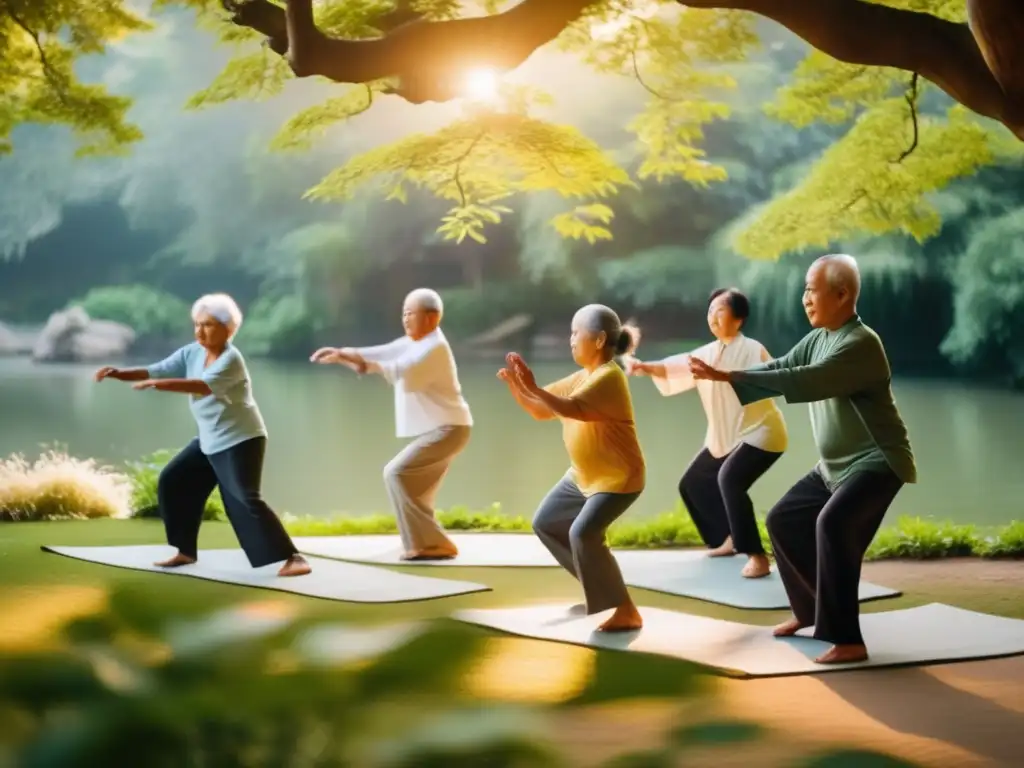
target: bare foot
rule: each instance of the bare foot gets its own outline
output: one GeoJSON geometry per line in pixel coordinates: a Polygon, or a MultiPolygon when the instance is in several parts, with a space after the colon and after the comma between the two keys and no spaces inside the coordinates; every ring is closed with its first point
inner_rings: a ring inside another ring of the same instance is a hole
{"type": "Polygon", "coordinates": [[[794,617],[778,625],[773,630],[773,636],[778,637],[787,637],[795,635],[801,629],[807,626],[794,617]]]}
{"type": "Polygon", "coordinates": [[[407,551],[399,558],[404,561],[448,560],[453,559],[458,556],[458,549],[453,545],[449,547],[436,547],[407,551]]]}
{"type": "Polygon", "coordinates": [[[173,568],[196,563],[197,559],[185,555],[179,552],[175,556],[163,561],[155,562],[154,565],[158,567],[169,568],[173,568]]]}
{"type": "Polygon", "coordinates": [[[729,536],[721,545],[708,551],[707,555],[710,557],[719,557],[732,556],[736,554],[731,536],[729,536]]]}
{"type": "Polygon", "coordinates": [[[767,577],[771,573],[770,563],[766,555],[750,555],[748,561],[740,573],[744,578],[753,579],[767,577]]]}
{"type": "Polygon", "coordinates": [[[854,663],[868,660],[868,654],[865,645],[861,644],[841,644],[834,645],[826,652],[814,660],[817,664],[831,664],[854,663]]]}
{"type": "Polygon", "coordinates": [[[598,627],[598,631],[607,632],[627,632],[641,629],[643,625],[642,619],[635,605],[631,601],[617,608],[612,616],[598,627]]]}
{"type": "Polygon", "coordinates": [[[312,572],[311,567],[305,559],[300,555],[294,555],[287,560],[278,572],[278,576],[283,577],[289,577],[306,575],[312,572]]]}

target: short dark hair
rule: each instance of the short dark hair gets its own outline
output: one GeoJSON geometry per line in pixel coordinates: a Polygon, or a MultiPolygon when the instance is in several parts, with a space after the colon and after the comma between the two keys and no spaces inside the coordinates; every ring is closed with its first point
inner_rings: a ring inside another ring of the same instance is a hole
{"type": "Polygon", "coordinates": [[[741,326],[746,322],[750,314],[750,303],[746,295],[736,288],[732,287],[728,288],[720,288],[716,289],[710,294],[708,302],[709,306],[716,299],[724,294],[726,297],[726,302],[733,316],[741,322],[741,326]]]}

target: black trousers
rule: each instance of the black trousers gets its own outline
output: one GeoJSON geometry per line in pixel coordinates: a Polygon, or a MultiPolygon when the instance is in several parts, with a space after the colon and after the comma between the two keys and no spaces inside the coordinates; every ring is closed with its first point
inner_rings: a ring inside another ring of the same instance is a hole
{"type": "Polygon", "coordinates": [[[752,486],[782,455],[742,443],[725,457],[715,459],[705,447],[692,461],[679,483],[679,493],[707,547],[719,547],[731,534],[735,551],[746,554],[764,554],[764,549],[758,532],[753,505],[748,492],[752,486]]]}
{"type": "Polygon", "coordinates": [[[279,519],[262,498],[260,489],[267,438],[257,437],[246,441],[224,451],[209,455],[202,453],[197,439],[188,444],[161,472],[158,482],[158,501],[169,544],[193,559],[198,555],[198,535],[206,502],[215,487],[219,487],[228,517],[240,544],[252,566],[258,567],[285,560],[298,553],[279,519]]]}
{"type": "Polygon", "coordinates": [[[796,619],[804,626],[815,626],[814,637],[835,644],[863,644],[859,622],[859,587],[863,558],[889,507],[904,483],[890,469],[883,472],[866,471],[853,474],[832,493],[818,471],[813,470],[793,486],[773,508],[767,518],[767,526],[778,568],[796,619]]]}

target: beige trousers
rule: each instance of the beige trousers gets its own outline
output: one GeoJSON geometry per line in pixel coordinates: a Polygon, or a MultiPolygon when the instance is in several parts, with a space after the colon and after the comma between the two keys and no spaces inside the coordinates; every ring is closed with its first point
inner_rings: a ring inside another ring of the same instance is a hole
{"type": "Polygon", "coordinates": [[[451,543],[435,517],[434,502],[438,489],[450,466],[451,462],[467,445],[471,430],[469,426],[451,425],[438,428],[417,437],[386,465],[383,473],[385,484],[397,522],[402,543],[406,551],[451,547],[451,543]]]}

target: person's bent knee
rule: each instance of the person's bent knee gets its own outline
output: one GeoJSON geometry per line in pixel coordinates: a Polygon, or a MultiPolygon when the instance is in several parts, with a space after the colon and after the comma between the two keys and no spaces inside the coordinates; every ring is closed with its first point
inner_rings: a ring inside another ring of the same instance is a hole
{"type": "Polygon", "coordinates": [[[572,525],[569,530],[569,541],[571,546],[574,550],[579,547],[597,544],[599,545],[604,543],[604,529],[592,525],[588,526],[582,519],[577,519],[572,525]]]}
{"type": "Polygon", "coordinates": [[[175,489],[180,486],[181,479],[178,474],[169,466],[163,469],[158,476],[157,487],[157,495],[158,501],[164,501],[172,497],[175,489]]]}
{"type": "Polygon", "coordinates": [[[776,536],[780,529],[780,520],[782,515],[780,512],[778,507],[772,507],[767,514],[765,520],[765,526],[768,532],[772,536],[776,536]]]}
{"type": "Polygon", "coordinates": [[[402,464],[396,461],[392,461],[385,465],[382,475],[385,482],[390,485],[395,484],[401,484],[404,468],[402,464]]]}
{"type": "Polygon", "coordinates": [[[531,522],[531,526],[534,533],[539,535],[550,533],[550,524],[544,514],[544,510],[542,509],[536,512],[531,522]]]}
{"type": "Polygon", "coordinates": [[[848,525],[845,519],[839,515],[830,515],[827,511],[819,515],[815,523],[815,535],[817,539],[827,541],[839,541],[843,540],[848,532],[848,525]]]}
{"type": "Polygon", "coordinates": [[[684,498],[688,496],[690,490],[694,484],[695,474],[691,468],[685,472],[679,482],[677,488],[680,496],[684,498]]]}

